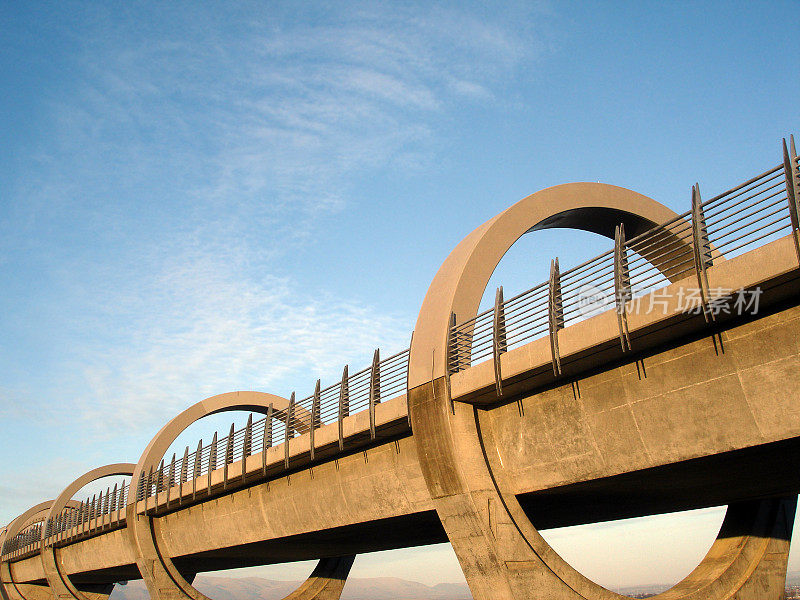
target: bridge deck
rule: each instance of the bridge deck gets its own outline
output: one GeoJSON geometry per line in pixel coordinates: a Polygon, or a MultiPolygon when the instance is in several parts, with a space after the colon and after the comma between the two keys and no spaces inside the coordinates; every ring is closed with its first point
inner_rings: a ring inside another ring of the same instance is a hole
{"type": "MultiPolygon", "coordinates": [[[[741,498],[749,497],[769,479],[781,483],[772,490],[775,495],[800,488],[796,439],[800,436],[800,408],[782,389],[800,389],[800,308],[795,307],[798,291],[798,263],[792,238],[785,237],[708,269],[710,288],[763,288],[762,313],[742,323],[721,319],[709,328],[702,318],[679,311],[675,301],[679,289],[695,285],[691,278],[669,285],[672,300],[665,313],[630,314],[629,321],[635,353],[622,354],[614,311],[594,316],[558,332],[566,380],[554,380],[548,339],[535,340],[500,357],[506,403],[497,405],[493,364],[488,361],[451,376],[453,400],[474,403],[480,410],[493,404],[490,414],[500,438],[501,459],[515,482],[515,491],[532,513],[553,512],[547,526],[633,515],[657,495],[660,511],[730,500],[712,494],[723,478],[741,498]],[[728,451],[727,470],[720,470],[721,461],[708,460],[704,477],[682,491],[670,487],[670,469],[728,451]],[[758,451],[779,444],[786,457],[778,472],[759,471],[758,451]],[[612,489],[645,490],[625,504],[608,492],[612,489]],[[743,477],[737,469],[747,467],[756,472],[743,477]],[[556,511],[559,502],[571,510],[556,511]]],[[[211,473],[213,498],[191,500],[192,492],[209,487],[207,477],[169,489],[143,503],[136,509],[158,514],[155,527],[165,549],[183,569],[198,571],[325,556],[326,548],[336,547],[336,552],[362,552],[445,540],[421,474],[407,423],[405,395],[376,406],[378,440],[369,440],[369,416],[364,412],[347,417],[347,452],[339,454],[337,425],[325,425],[316,431],[317,464],[308,469],[309,435],[291,440],[291,473],[278,475],[285,457],[282,445],[267,450],[268,481],[252,481],[264,469],[261,453],[228,466],[229,485],[235,485],[245,465],[245,486],[223,490],[223,469],[211,473]]],[[[138,577],[125,537],[124,521],[83,541],[60,541],[63,568],[79,581],[110,581],[138,577]]],[[[16,582],[43,581],[39,556],[27,556],[12,563],[16,582]]]]}

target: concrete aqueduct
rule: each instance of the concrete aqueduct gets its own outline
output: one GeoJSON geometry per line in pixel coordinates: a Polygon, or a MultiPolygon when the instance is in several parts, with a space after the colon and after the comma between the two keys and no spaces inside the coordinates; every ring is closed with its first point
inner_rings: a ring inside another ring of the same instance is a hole
{"type": "Polygon", "coordinates": [[[136,462],[107,465],[80,476],[53,500],[32,507],[1,530],[0,585],[3,600],[105,600],[116,582],[142,578],[154,600],[207,600],[191,583],[198,572],[309,559],[320,560],[310,578],[286,600],[338,599],[357,553],[450,541],[476,600],[624,598],[588,580],[560,557],[539,534],[540,529],[723,504],[729,507],[716,541],[698,567],[674,587],[656,597],[662,600],[780,599],[800,481],[800,242],[798,157],[792,139],[779,165],[707,201],[694,186],[691,210],[681,215],[640,194],[612,185],[577,183],[547,188],[520,201],[470,233],[445,260],[424,298],[409,349],[382,359],[377,350],[371,367],[350,374],[346,366],[341,381],[299,400],[257,392],[232,392],[198,402],[164,425],[136,462]],[[492,310],[478,312],[488,280],[505,252],[525,233],[548,228],[576,228],[602,234],[615,242],[608,252],[565,272],[552,260],[550,279],[510,299],[499,288],[492,310]],[[181,431],[205,416],[229,410],[253,411],[246,426],[180,457],[165,455],[181,431]],[[126,483],[81,502],[72,497],[88,483],[111,475],[127,477],[126,483]]]}

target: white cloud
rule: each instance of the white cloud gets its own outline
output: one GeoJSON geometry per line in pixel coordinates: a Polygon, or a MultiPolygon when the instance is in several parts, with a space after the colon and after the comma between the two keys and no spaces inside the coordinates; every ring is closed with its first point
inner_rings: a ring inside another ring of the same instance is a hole
{"type": "Polygon", "coordinates": [[[80,372],[85,394],[79,404],[88,423],[96,423],[97,411],[110,406],[125,423],[134,426],[158,424],[195,401],[214,394],[237,389],[257,389],[286,395],[293,387],[301,396],[312,391],[316,377],[336,378],[348,357],[366,361],[375,347],[381,346],[388,351],[400,350],[408,341],[408,325],[388,311],[372,309],[364,303],[332,297],[312,298],[296,289],[290,281],[269,275],[258,281],[243,275],[241,262],[236,253],[169,256],[160,269],[137,283],[134,296],[130,287],[120,293],[111,286],[94,298],[93,314],[103,316],[94,320],[83,343],[75,347],[75,368],[80,372]],[[125,329],[110,339],[102,333],[108,326],[117,329],[123,324],[125,329]]]}
{"type": "Polygon", "coordinates": [[[214,12],[193,11],[179,33],[109,22],[101,35],[85,37],[72,92],[57,97],[52,137],[37,155],[39,174],[27,184],[28,230],[41,228],[43,219],[59,234],[69,222],[79,222],[79,238],[89,239],[91,254],[74,257],[36,237],[60,275],[59,302],[74,312],[63,315],[72,335],[70,363],[73,381],[62,391],[91,423],[98,411],[110,407],[131,424],[156,422],[200,397],[248,385],[264,389],[312,383],[313,378],[338,372],[344,357],[366,357],[377,344],[392,351],[406,345],[411,323],[392,315],[391,307],[372,307],[368,299],[356,299],[340,292],[304,292],[287,274],[276,275],[275,263],[286,251],[307,241],[320,220],[350,208],[352,183],[377,168],[421,168],[437,154],[447,114],[465,103],[497,101],[504,78],[537,53],[537,46],[507,23],[442,9],[376,9],[362,6],[312,26],[263,14],[250,20],[234,20],[210,35],[203,22],[215,20],[214,12]]]}

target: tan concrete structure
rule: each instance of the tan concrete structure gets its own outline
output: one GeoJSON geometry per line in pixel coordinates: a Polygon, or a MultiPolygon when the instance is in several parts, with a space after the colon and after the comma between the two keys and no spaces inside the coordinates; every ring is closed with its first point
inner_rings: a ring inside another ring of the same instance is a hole
{"type": "Polygon", "coordinates": [[[343,379],[338,388],[317,389],[305,404],[258,392],[225,393],[195,404],[163,426],[134,465],[111,465],[81,476],[53,502],[35,507],[10,524],[4,533],[0,577],[3,600],[101,600],[114,582],[143,577],[152,598],[208,600],[190,584],[197,572],[315,558],[320,561],[309,580],[286,599],[336,600],[356,554],[450,540],[476,600],[564,599],[611,600],[623,597],[590,581],[559,557],[539,533],[540,529],[707,506],[729,505],[719,536],[700,565],[659,600],[780,599],[800,479],[800,303],[797,158],[792,151],[783,165],[707,203],[718,213],[727,196],[735,204],[753,186],[785,175],[790,226],[742,255],[725,258],[708,237],[698,191],[688,221],[649,198],[615,186],[584,183],[556,186],[529,196],[474,231],[455,248],[433,280],[420,311],[408,359],[404,393],[388,395],[381,388],[382,376],[400,378],[390,359],[343,379]],[[552,227],[577,227],[615,239],[614,278],[617,308],[565,325],[559,272],[552,269],[548,299],[549,334],[509,348],[501,293],[495,305],[490,359],[453,368],[454,324],[467,323],[470,354],[479,342],[478,308],[491,274],[506,251],[524,233],[552,227]],[[262,424],[263,444],[255,445],[252,418],[239,437],[229,436],[222,465],[212,464],[187,476],[187,459],[164,466],[164,453],[187,426],[208,415],[234,409],[270,415],[262,424]],[[113,471],[133,474],[124,515],[99,512],[76,524],[63,517],[65,504],[82,484],[113,471]],[[664,311],[637,314],[627,287],[626,242],[663,275],[664,311]],[[710,314],[712,302],[728,302],[733,290],[760,290],[761,310],[756,314],[710,314]],[[43,529],[40,548],[9,543],[39,519],[54,524],[61,514],[62,530],[43,529]],[[351,412],[356,392],[368,388],[368,409],[351,412]],[[286,439],[273,446],[271,418],[283,423],[286,439]],[[699,284],[702,294],[687,306],[677,301],[699,284]],[[333,397],[338,397],[338,419],[330,416],[333,397]]]}

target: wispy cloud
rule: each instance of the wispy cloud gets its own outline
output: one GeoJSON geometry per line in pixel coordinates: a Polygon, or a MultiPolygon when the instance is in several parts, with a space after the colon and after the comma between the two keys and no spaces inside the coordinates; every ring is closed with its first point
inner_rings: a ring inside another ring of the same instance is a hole
{"type": "Polygon", "coordinates": [[[312,298],[300,291],[289,280],[268,276],[257,282],[243,275],[231,253],[224,256],[176,256],[166,259],[162,269],[139,282],[136,296],[109,291],[95,299],[93,324],[84,343],[76,347],[76,367],[86,385],[79,403],[89,423],[96,422],[97,407],[111,406],[126,423],[139,425],[159,423],[192,402],[217,393],[239,389],[257,389],[285,394],[295,388],[300,394],[311,392],[316,377],[337,377],[347,357],[366,361],[375,347],[395,350],[407,343],[407,325],[390,311],[374,309],[360,302],[332,297],[312,298]],[[108,327],[118,328],[120,322],[127,323],[127,331],[109,338],[102,333],[108,327]]]}
{"type": "Polygon", "coordinates": [[[365,3],[321,19],[296,20],[290,11],[255,10],[252,15],[225,15],[225,27],[215,27],[221,15],[208,8],[162,15],[167,26],[134,26],[135,21],[110,19],[82,36],[71,90],[50,98],[53,115],[51,134],[35,155],[36,176],[19,184],[27,203],[14,220],[18,236],[52,230],[57,243],[39,234],[33,238],[56,280],[53,301],[64,311],[57,326],[70,337],[69,374],[53,401],[69,401],[90,423],[107,406],[135,426],[162,421],[176,410],[207,395],[245,386],[286,391],[321,376],[337,372],[348,357],[367,357],[376,345],[393,350],[407,343],[412,319],[334,288],[306,290],[276,265],[287,252],[308,243],[320,221],[353,208],[353,185],[377,169],[419,169],[436,162],[450,113],[462,106],[505,101],[504,81],[536,57],[541,48],[530,30],[505,17],[426,7],[377,9],[365,3]]]}

